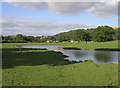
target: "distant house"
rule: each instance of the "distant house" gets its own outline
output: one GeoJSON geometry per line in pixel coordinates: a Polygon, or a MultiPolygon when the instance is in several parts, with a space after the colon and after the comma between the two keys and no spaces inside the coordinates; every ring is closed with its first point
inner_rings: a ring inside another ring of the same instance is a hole
{"type": "Polygon", "coordinates": [[[71,40],[70,42],[73,43],[78,43],[78,41],[71,40]]]}
{"type": "Polygon", "coordinates": [[[74,40],[69,41],[72,43],[74,43],[74,40]]]}
{"type": "Polygon", "coordinates": [[[48,43],[51,41],[48,41],[50,40],[46,41],[48,43]]]}
{"type": "Polygon", "coordinates": [[[66,43],[70,41],[62,41],[62,43],[66,43]]]}
{"type": "Polygon", "coordinates": [[[74,43],[78,43],[78,41],[74,41],[74,43]]]}
{"type": "Polygon", "coordinates": [[[55,42],[58,43],[58,41],[55,42]]]}
{"type": "Polygon", "coordinates": [[[54,40],[53,43],[56,43],[54,40]]]}
{"type": "Polygon", "coordinates": [[[45,42],[49,43],[52,43],[52,40],[48,40],[45,42]]]}

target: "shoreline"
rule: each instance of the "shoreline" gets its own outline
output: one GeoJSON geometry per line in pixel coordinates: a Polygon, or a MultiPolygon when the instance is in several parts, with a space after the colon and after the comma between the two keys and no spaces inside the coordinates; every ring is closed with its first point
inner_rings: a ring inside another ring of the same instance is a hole
{"type": "Polygon", "coordinates": [[[120,49],[114,48],[103,48],[91,49],[84,49],[73,47],[58,47],[55,49],[60,49],[73,50],[84,50],[97,51],[118,51],[119,53],[120,49]]]}

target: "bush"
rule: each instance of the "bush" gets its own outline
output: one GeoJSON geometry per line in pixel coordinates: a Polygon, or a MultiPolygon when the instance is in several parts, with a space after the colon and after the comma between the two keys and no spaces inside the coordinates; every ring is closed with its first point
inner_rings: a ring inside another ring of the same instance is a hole
{"type": "Polygon", "coordinates": [[[86,60],[83,62],[93,62],[93,60],[86,60]]]}

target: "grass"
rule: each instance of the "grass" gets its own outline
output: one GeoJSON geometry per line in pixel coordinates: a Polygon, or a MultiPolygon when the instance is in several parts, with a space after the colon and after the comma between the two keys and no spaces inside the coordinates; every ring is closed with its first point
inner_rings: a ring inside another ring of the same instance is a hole
{"type": "Polygon", "coordinates": [[[76,62],[70,62],[64,59],[65,56],[62,53],[49,50],[39,49],[22,49],[22,52],[20,53],[18,48],[14,48],[12,45],[14,44],[9,44],[5,43],[7,44],[3,44],[3,49],[2,47],[3,53],[2,51],[3,59],[3,67],[2,72],[3,86],[107,86],[109,85],[114,86],[118,86],[118,66],[117,64],[113,64],[86,62],[74,63],[76,62]]]}
{"type": "Polygon", "coordinates": [[[64,45],[62,46],[66,48],[69,47],[77,48],[84,49],[105,49],[103,50],[107,49],[108,51],[108,49],[113,50],[111,49],[115,50],[119,48],[118,46],[118,42],[120,41],[113,41],[109,42],[98,42],[90,43],[92,42],[84,43],[3,43],[2,46],[4,49],[7,45],[7,47],[13,47],[15,45],[64,45]]]}
{"type": "Polygon", "coordinates": [[[113,49],[118,49],[119,48],[118,45],[118,41],[113,41],[111,42],[103,42],[89,43],[69,43],[64,45],[64,47],[74,47],[82,49],[98,49],[103,48],[104,49],[105,48],[110,49],[108,48],[113,49]]]}

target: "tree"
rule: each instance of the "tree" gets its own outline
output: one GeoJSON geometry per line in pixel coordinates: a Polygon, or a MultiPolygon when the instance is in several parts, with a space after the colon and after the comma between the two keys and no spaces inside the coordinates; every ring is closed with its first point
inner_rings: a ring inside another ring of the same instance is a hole
{"type": "Polygon", "coordinates": [[[79,29],[74,31],[73,32],[73,40],[81,42],[79,41],[83,41],[83,34],[84,30],[79,29]]]}
{"type": "Polygon", "coordinates": [[[54,37],[52,36],[48,36],[48,40],[54,40],[54,37]]]}
{"type": "Polygon", "coordinates": [[[34,38],[34,36],[28,36],[24,39],[26,39],[26,41],[31,42],[33,42],[34,38]]]}
{"type": "Polygon", "coordinates": [[[83,40],[86,41],[87,44],[87,41],[91,41],[91,36],[89,32],[88,31],[84,31],[82,35],[83,40]]]}
{"type": "Polygon", "coordinates": [[[21,34],[17,34],[15,38],[17,40],[24,40],[24,36],[21,34]]]}
{"type": "Polygon", "coordinates": [[[112,27],[106,26],[99,26],[95,29],[94,36],[94,41],[101,42],[110,41],[114,40],[115,31],[112,27]]]}
{"type": "Polygon", "coordinates": [[[98,26],[97,28],[93,28],[85,30],[84,29],[72,30],[67,32],[63,32],[55,35],[53,36],[40,36],[36,37],[32,36],[25,36],[21,34],[17,34],[16,36],[11,35],[5,36],[1,36],[2,38],[2,42],[7,43],[16,43],[31,42],[46,42],[48,40],[57,41],[61,42],[64,41],[68,41],[72,40],[80,42],[81,41],[86,41],[87,44],[87,41],[91,41],[102,42],[116,40],[120,40],[120,33],[118,28],[114,29],[112,27],[106,26],[98,26]]]}

